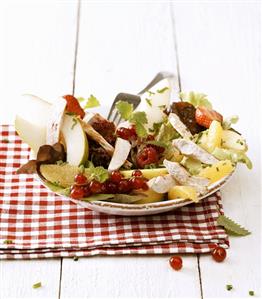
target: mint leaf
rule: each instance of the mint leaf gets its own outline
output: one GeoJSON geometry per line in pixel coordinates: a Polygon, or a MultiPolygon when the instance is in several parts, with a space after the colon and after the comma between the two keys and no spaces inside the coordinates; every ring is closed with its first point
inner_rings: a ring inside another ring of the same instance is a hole
{"type": "MultiPolygon", "coordinates": [[[[100,102],[98,100],[95,96],[91,94],[89,98],[88,98],[86,103],[84,107],[84,109],[92,108],[100,106],[100,102]]],[[[80,99],[80,101],[84,101],[81,99],[83,98],[78,98],[78,100],[80,99]]]]}
{"type": "Polygon", "coordinates": [[[149,106],[152,107],[152,100],[151,100],[147,98],[146,97],[146,101],[149,106]]]}
{"type": "Polygon", "coordinates": [[[35,289],[42,287],[42,286],[41,282],[38,282],[32,285],[34,286],[31,286],[35,289]]]}
{"type": "Polygon", "coordinates": [[[210,102],[207,98],[207,95],[203,94],[204,93],[200,93],[192,92],[192,91],[188,93],[180,93],[180,97],[182,101],[188,102],[192,104],[192,105],[196,107],[201,106],[203,106],[207,108],[212,109],[212,106],[210,102]]]}
{"type": "Polygon", "coordinates": [[[133,105],[128,103],[129,102],[123,101],[118,101],[116,104],[116,109],[117,107],[118,111],[123,119],[128,120],[129,120],[133,111],[133,105]]]}
{"type": "Polygon", "coordinates": [[[228,217],[224,215],[220,215],[217,219],[217,223],[219,226],[223,226],[229,233],[232,232],[236,235],[239,236],[245,236],[251,234],[248,230],[243,227],[228,217]]]}
{"type": "Polygon", "coordinates": [[[165,87],[156,91],[159,93],[163,93],[170,88],[166,87],[165,87]]]}

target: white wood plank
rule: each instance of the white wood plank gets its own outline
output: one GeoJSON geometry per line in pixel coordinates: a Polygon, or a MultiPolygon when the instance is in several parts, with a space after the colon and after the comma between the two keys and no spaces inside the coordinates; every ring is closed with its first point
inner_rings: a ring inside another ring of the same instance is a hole
{"type": "MultiPolygon", "coordinates": [[[[104,106],[109,106],[117,93],[121,91],[135,93],[144,87],[158,71],[163,70],[176,72],[176,64],[169,4],[152,3],[148,4],[134,3],[116,4],[90,4],[84,2],[81,9],[79,45],[76,78],[76,95],[81,96],[88,96],[91,92],[98,97],[104,106]]],[[[188,256],[184,258],[185,268],[180,272],[172,271],[168,264],[168,257],[127,257],[102,257],[82,258],[77,262],[67,259],[63,259],[61,298],[90,297],[107,297],[111,298],[140,297],[151,298],[200,297],[200,291],[196,256],[188,256]]]]}
{"type": "Polygon", "coordinates": [[[51,100],[56,97],[68,93],[72,93],[73,71],[75,42],[76,1],[42,1],[25,0],[23,1],[1,1],[1,9],[2,13],[1,24],[1,45],[3,45],[0,58],[1,71],[0,75],[1,105],[5,105],[5,109],[0,109],[0,115],[1,123],[12,123],[15,113],[15,108],[21,94],[26,93],[34,94],[51,100]]]}
{"type": "Polygon", "coordinates": [[[165,256],[127,257],[102,257],[80,258],[77,262],[67,259],[63,259],[63,269],[61,291],[61,298],[144,298],[178,298],[185,297],[200,298],[200,293],[199,285],[196,280],[197,266],[196,256],[187,256],[183,257],[183,269],[180,271],[174,271],[169,265],[169,257],[165,256]]]}
{"type": "Polygon", "coordinates": [[[59,291],[60,263],[60,259],[56,259],[54,260],[35,260],[13,261],[0,261],[0,285],[1,283],[0,297],[1,299],[14,298],[58,298],[59,291]],[[40,282],[43,286],[35,290],[33,287],[34,284],[40,282]]]}
{"type": "Polygon", "coordinates": [[[235,127],[246,136],[249,146],[249,155],[253,162],[254,166],[253,170],[249,172],[244,166],[239,167],[236,174],[223,190],[223,200],[225,213],[252,231],[252,235],[244,238],[230,238],[231,248],[227,251],[228,257],[224,263],[220,264],[213,262],[210,256],[201,256],[200,263],[204,298],[219,297],[248,297],[248,290],[254,290],[257,296],[261,295],[261,281],[260,262],[261,244],[260,240],[261,232],[261,206],[260,202],[261,188],[260,152],[261,136],[261,127],[259,123],[260,113],[259,109],[260,103],[261,62],[260,57],[261,48],[259,3],[250,1],[242,2],[229,1],[225,2],[188,4],[175,3],[174,8],[180,69],[181,75],[182,89],[200,91],[208,94],[215,107],[226,115],[238,114],[241,120],[235,127]],[[232,284],[234,288],[230,293],[225,288],[226,284],[232,284]]]}
{"type": "MultiPolygon", "coordinates": [[[[20,93],[31,93],[52,99],[59,95],[72,93],[76,21],[77,2],[70,1],[6,1],[0,5],[1,17],[1,29],[0,33],[1,47],[0,63],[1,67],[0,80],[1,100],[0,123],[11,123],[16,112],[16,106],[20,93]]],[[[52,260],[0,261],[0,298],[53,298],[58,297],[59,291],[60,269],[61,259],[52,260]],[[32,285],[38,281],[42,282],[43,288],[33,290],[32,285]]]]}

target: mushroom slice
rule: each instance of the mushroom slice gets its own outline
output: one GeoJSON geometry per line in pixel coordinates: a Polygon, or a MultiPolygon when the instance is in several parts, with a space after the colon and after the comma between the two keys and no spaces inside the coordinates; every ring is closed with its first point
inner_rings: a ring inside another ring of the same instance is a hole
{"type": "Polygon", "coordinates": [[[46,139],[46,143],[52,145],[58,142],[59,142],[60,134],[60,130],[62,123],[63,118],[65,109],[66,107],[66,101],[62,97],[58,97],[53,103],[51,107],[50,115],[48,121],[47,126],[46,139]]]}
{"type": "Polygon", "coordinates": [[[131,149],[131,145],[128,141],[121,138],[117,138],[115,145],[115,149],[111,160],[109,165],[108,169],[110,172],[118,169],[124,164],[128,156],[131,149]]]}
{"type": "Polygon", "coordinates": [[[80,119],[79,120],[84,130],[89,137],[101,145],[101,147],[103,147],[110,156],[112,156],[114,152],[114,147],[109,144],[103,137],[103,136],[96,131],[90,124],[85,122],[80,119]]]}
{"type": "Polygon", "coordinates": [[[189,130],[181,120],[180,120],[179,116],[174,113],[170,113],[169,117],[169,121],[171,124],[180,135],[184,138],[189,139],[193,137],[190,131],[189,130]]]}
{"type": "Polygon", "coordinates": [[[165,159],[163,162],[164,165],[167,169],[170,175],[172,175],[175,180],[180,184],[182,185],[186,185],[194,187],[197,189],[198,194],[202,194],[206,193],[207,187],[209,184],[209,180],[207,179],[194,176],[191,176],[189,172],[182,166],[178,163],[176,162],[172,162],[165,159]]]}
{"type": "Polygon", "coordinates": [[[168,174],[167,175],[155,177],[151,179],[147,182],[148,186],[154,191],[158,193],[165,193],[169,191],[172,187],[176,185],[176,181],[173,179],[172,175],[168,174]]]}
{"type": "Polygon", "coordinates": [[[203,163],[211,165],[216,163],[220,161],[215,158],[215,157],[200,147],[192,141],[191,140],[179,139],[175,139],[172,143],[181,153],[187,156],[189,156],[203,163]]]}

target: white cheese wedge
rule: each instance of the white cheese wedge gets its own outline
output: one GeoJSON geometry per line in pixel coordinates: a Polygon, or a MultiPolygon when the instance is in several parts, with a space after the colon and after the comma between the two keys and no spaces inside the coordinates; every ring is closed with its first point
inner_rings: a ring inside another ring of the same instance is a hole
{"type": "Polygon", "coordinates": [[[51,107],[50,115],[47,124],[46,139],[46,143],[52,145],[58,142],[59,142],[60,132],[61,127],[66,106],[66,101],[62,97],[58,97],[53,103],[51,107]]]}
{"type": "Polygon", "coordinates": [[[109,165],[108,170],[110,172],[119,169],[125,162],[128,156],[131,149],[131,145],[128,141],[121,138],[117,138],[113,155],[109,165]]]}
{"type": "Polygon", "coordinates": [[[188,139],[192,138],[192,135],[188,128],[185,125],[175,113],[170,113],[169,118],[169,120],[171,124],[180,135],[184,138],[188,139]]]}
{"type": "Polygon", "coordinates": [[[216,163],[220,160],[218,160],[212,155],[190,140],[180,139],[174,139],[172,143],[181,153],[187,156],[189,156],[203,163],[211,165],[216,163]]]}
{"type": "Polygon", "coordinates": [[[172,175],[168,174],[167,175],[155,177],[151,179],[147,182],[148,186],[154,191],[158,193],[165,193],[169,191],[170,189],[176,185],[176,181],[173,179],[172,175]]]}

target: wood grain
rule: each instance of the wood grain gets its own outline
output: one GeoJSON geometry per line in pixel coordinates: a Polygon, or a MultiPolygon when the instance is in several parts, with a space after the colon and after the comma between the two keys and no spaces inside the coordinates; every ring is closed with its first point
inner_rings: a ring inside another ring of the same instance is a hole
{"type": "MultiPolygon", "coordinates": [[[[90,92],[98,97],[103,105],[108,107],[118,92],[126,92],[135,93],[143,88],[154,76],[158,72],[162,70],[176,72],[176,63],[170,7],[168,3],[162,4],[130,4],[90,4],[83,2],[81,7],[78,58],[77,56],[75,91],[78,96],[89,96],[90,92]]],[[[140,297],[149,298],[200,297],[200,291],[196,256],[184,256],[185,269],[183,273],[174,272],[168,265],[168,257],[127,257],[96,257],[81,259],[77,262],[67,259],[63,260],[62,282],[61,289],[61,298],[89,297],[94,298],[100,297],[119,298],[136,298],[140,297]],[[190,289],[184,286],[190,284],[190,289]]]]}
{"type": "Polygon", "coordinates": [[[228,1],[227,3],[204,3],[196,5],[178,4],[173,6],[175,17],[178,52],[182,89],[187,91],[192,90],[203,92],[208,94],[216,109],[226,115],[239,114],[240,122],[235,126],[247,139],[249,146],[248,154],[253,162],[254,168],[250,172],[245,166],[240,165],[236,173],[228,185],[222,190],[225,213],[252,231],[252,235],[244,238],[230,238],[231,244],[227,260],[221,264],[214,263],[210,256],[200,256],[201,274],[204,298],[217,297],[247,297],[249,289],[254,290],[256,294],[260,294],[261,280],[260,267],[261,259],[260,255],[261,249],[260,201],[261,189],[260,157],[261,127],[259,123],[260,113],[259,108],[261,97],[259,85],[261,81],[260,46],[259,7],[258,3],[228,1]],[[234,288],[230,293],[225,288],[226,284],[232,284],[234,288]]]}
{"type": "MultiPolygon", "coordinates": [[[[73,80],[73,68],[75,44],[76,14],[76,3],[72,2],[48,1],[8,1],[1,2],[0,11],[2,12],[0,37],[2,50],[0,58],[1,72],[0,80],[1,100],[0,119],[1,123],[12,123],[16,111],[15,107],[19,100],[22,93],[32,93],[51,100],[59,95],[72,92],[73,80]]],[[[8,261],[0,261],[0,298],[57,298],[59,293],[60,271],[61,259],[54,260],[8,261]],[[38,281],[42,282],[43,288],[33,289],[32,285],[38,281]]]]}

